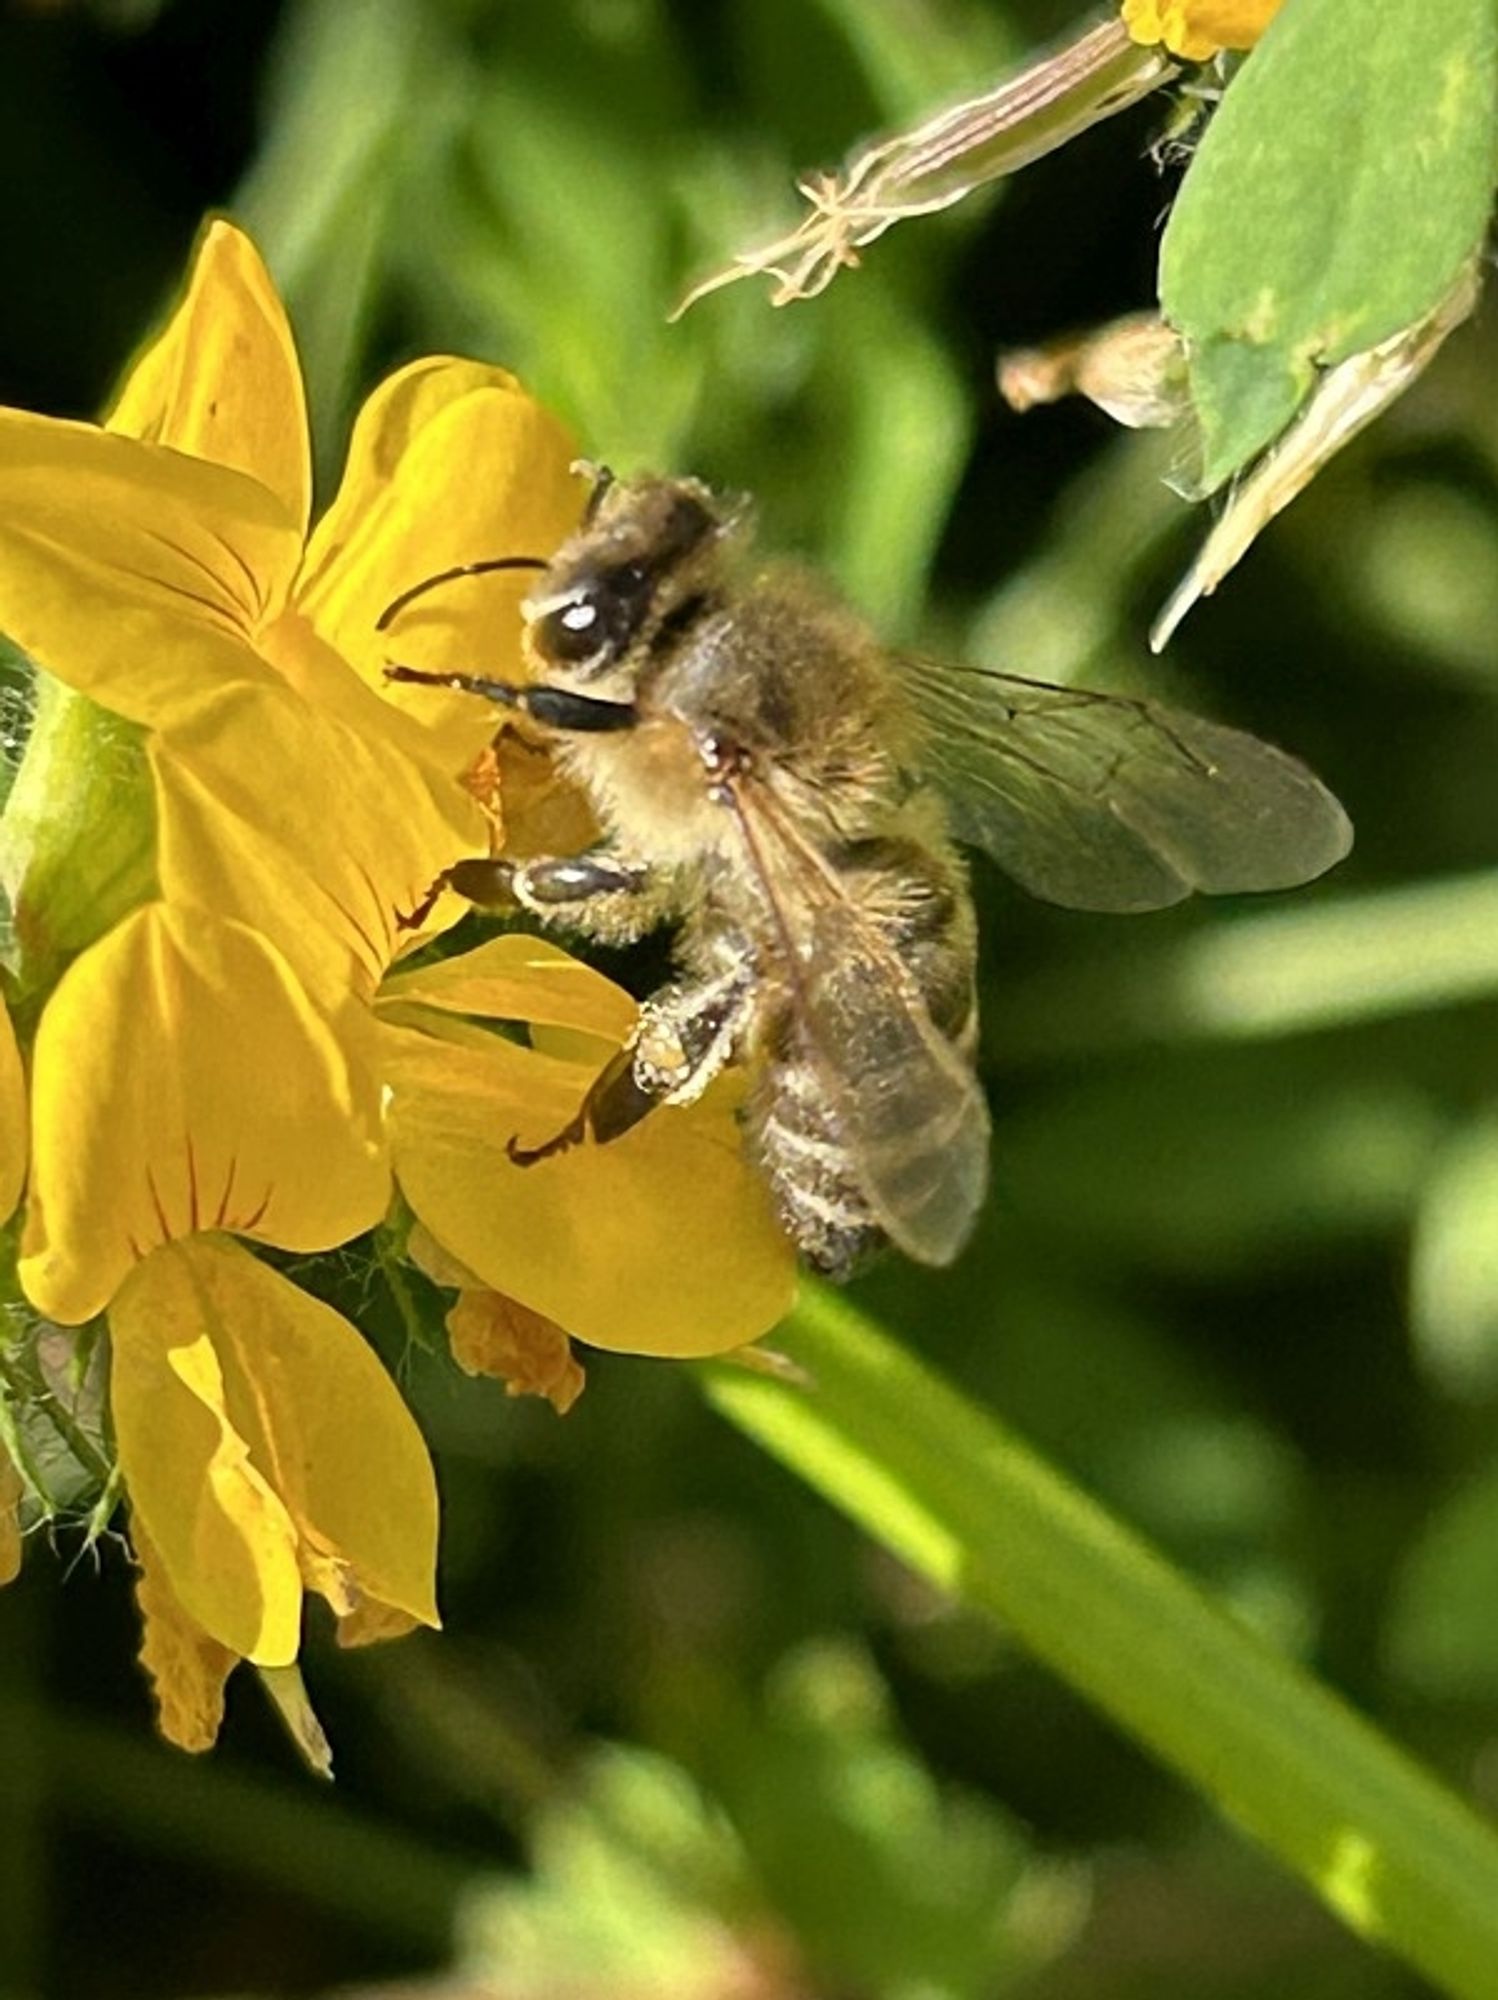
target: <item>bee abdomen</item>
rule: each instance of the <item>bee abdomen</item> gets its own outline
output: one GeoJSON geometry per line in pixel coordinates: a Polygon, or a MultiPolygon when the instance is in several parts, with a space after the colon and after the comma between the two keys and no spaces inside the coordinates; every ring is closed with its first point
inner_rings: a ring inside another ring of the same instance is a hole
{"type": "Polygon", "coordinates": [[[854,1178],[811,1069],[797,1061],[772,1061],[766,1065],[749,1112],[750,1140],[767,1181],[780,1225],[795,1243],[810,1269],[839,1282],[851,1276],[886,1240],[854,1178]]]}

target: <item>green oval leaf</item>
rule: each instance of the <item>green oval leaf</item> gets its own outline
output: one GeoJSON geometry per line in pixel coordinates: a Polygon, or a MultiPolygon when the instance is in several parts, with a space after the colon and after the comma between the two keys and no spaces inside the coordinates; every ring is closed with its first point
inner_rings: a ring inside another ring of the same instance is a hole
{"type": "Polygon", "coordinates": [[[1181,188],[1161,247],[1162,310],[1190,344],[1192,390],[1203,432],[1202,490],[1211,491],[1274,439],[1309,391],[1317,369],[1345,359],[1418,322],[1441,302],[1482,236],[1490,206],[1498,125],[1498,29],[1491,0],[1427,0],[1416,10],[1405,0],[1289,0],[1226,93],[1181,188]]]}

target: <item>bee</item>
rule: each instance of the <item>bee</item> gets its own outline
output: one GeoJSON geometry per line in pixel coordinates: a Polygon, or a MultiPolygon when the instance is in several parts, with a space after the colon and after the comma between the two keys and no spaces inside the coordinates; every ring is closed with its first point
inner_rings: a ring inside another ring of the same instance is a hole
{"type": "Polygon", "coordinates": [[[1189,895],[1284,888],[1317,877],[1349,851],[1352,829],[1339,803],[1300,762],[1242,732],[1149,703],[890,653],[851,609],[798,567],[755,561],[750,509],[692,479],[599,477],[582,527],[549,559],[510,556],[427,579],[388,607],[382,628],[420,593],[458,574],[525,566],[540,572],[522,608],[533,681],[515,684],[391,665],[390,677],[466,689],[531,718],[592,806],[605,838],[584,854],[460,862],[446,879],[476,902],[509,905],[585,938],[619,944],[675,922],[675,977],[643,1002],[632,1037],[596,1079],[567,1128],[510,1153],[530,1165],[582,1141],[612,1144],[658,1107],[690,1105],[731,1063],[746,1069],[745,1134],[783,1227],[813,1270],[844,1280],[887,1242],[925,1264],[946,1265],[968,1239],[986,1192],[990,1119],[977,1077],[976,924],[959,843],[979,847],[1036,897],[1087,911],[1148,911],[1189,895]]]}

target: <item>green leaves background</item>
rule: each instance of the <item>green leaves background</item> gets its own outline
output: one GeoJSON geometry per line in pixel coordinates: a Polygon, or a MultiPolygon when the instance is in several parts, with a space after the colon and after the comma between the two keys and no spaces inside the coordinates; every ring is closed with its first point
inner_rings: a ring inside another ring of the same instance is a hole
{"type": "MultiPolygon", "coordinates": [[[[204,205],[227,202],[262,235],[301,330],[327,479],[352,407],[381,368],[427,348],[473,352],[515,367],[563,406],[596,456],[692,470],[758,494],[768,540],[828,566],[886,631],[1046,677],[1158,692],[1241,722],[1306,755],[1349,803],[1360,845],[1340,877],[1296,898],[1110,923],[1035,908],[983,870],[985,1067],[998,1130],[995,1198],[975,1248],[949,1277],[889,1265],[859,1288],[851,1350],[823,1327],[824,1415],[776,1385],[605,1360],[567,1422],[452,1378],[360,1256],[318,1274],[399,1365],[440,1452],[447,1516],[444,1637],[339,1660],[315,1633],[308,1669],[341,1758],[337,1795],[310,1797],[248,1689],[214,1760],[190,1765],[149,1742],[119,1558],[68,1583],[42,1544],[0,1606],[0,1994],[372,1992],[417,1971],[459,1992],[542,1995],[596,1971],[599,1993],[869,1995],[875,2000],[1400,1999],[1498,1990],[1436,1894],[1450,1859],[1397,1783],[1381,1799],[1431,1897],[1392,1942],[1424,1951],[1420,1976],[1322,1914],[1311,1892],[1248,1844],[1017,1641],[1039,1633],[990,1594],[964,1603],[878,1546],[920,1559],[935,1464],[994,1560],[1027,1526],[1003,1492],[964,1486],[960,1441],[985,1407],[1246,1623],[1264,1699],[1200,1738],[1227,1760],[1211,1792],[1230,1806],[1265,1777],[1252,1724],[1290,1728],[1275,1653],[1314,1670],[1478,1806],[1491,1806],[1498,1693],[1498,1171],[1493,1163],[1498,977],[1498,454],[1490,315],[1458,333],[1412,396],[1330,468],[1159,663],[1142,634],[1202,526],[1169,494],[1170,440],[1116,436],[1088,411],[998,414],[991,353],[1149,302],[1170,181],[1144,158],[1156,117],[1136,112],[969,209],[893,232],[819,304],[776,315],[746,286],[664,324],[687,280],[786,216],[790,179],[1070,26],[1060,0],[555,0],[314,0],[0,12],[1,396],[85,414],[174,281],[204,205]],[[715,1411],[842,1429],[843,1454],[799,1466],[864,1523],[857,1531],[715,1411]],[[882,1442],[879,1355],[890,1336],[948,1382],[882,1442]]],[[[1203,344],[1197,383],[1220,473],[1263,446],[1318,362],[1430,305],[1481,234],[1491,166],[1491,9],[1474,1],[1292,0],[1229,90],[1164,238],[1166,302],[1203,344]],[[1250,250],[1269,272],[1278,310],[1243,343],[1250,250]]],[[[1125,1693],[1189,1720],[1192,1660],[1147,1688],[1082,1597],[1068,1633],[1094,1699],[1125,1693]]],[[[1299,1768],[1330,1814],[1348,1796],[1346,1742],[1307,1734],[1299,1768]]],[[[1353,1864],[1317,1885],[1368,1935],[1390,1926],[1353,1864]]],[[[1464,1900],[1481,1939],[1482,1864],[1464,1900]]]]}

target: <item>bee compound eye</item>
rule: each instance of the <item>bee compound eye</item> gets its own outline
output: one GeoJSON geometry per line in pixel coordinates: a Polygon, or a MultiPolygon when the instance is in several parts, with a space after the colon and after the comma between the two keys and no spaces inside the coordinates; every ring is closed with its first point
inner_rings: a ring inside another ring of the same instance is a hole
{"type": "Polygon", "coordinates": [[[539,623],[538,633],[540,644],[548,657],[561,663],[582,664],[598,652],[605,639],[601,607],[592,593],[577,596],[546,614],[539,623]]]}
{"type": "Polygon", "coordinates": [[[600,669],[622,658],[636,639],[648,615],[652,593],[652,577],[639,563],[623,562],[577,582],[544,613],[536,625],[538,643],[547,657],[557,664],[600,669]]]}

